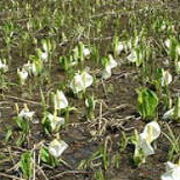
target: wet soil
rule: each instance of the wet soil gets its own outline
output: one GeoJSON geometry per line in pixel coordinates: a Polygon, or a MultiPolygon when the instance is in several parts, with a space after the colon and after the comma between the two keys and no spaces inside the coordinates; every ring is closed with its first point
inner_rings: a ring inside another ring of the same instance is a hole
{"type": "MultiPolygon", "coordinates": [[[[123,141],[123,132],[129,136],[133,134],[136,128],[140,133],[146,123],[140,117],[136,110],[137,96],[136,89],[145,85],[142,84],[136,68],[133,66],[121,61],[121,66],[114,70],[112,76],[109,80],[101,82],[100,78],[97,83],[88,89],[89,94],[95,94],[96,98],[102,102],[102,110],[103,118],[99,120],[101,104],[97,104],[95,114],[98,120],[87,120],[85,113],[84,101],[72,96],[67,90],[65,93],[71,105],[77,107],[79,111],[70,113],[70,118],[67,126],[61,129],[60,134],[61,138],[70,146],[63,154],[62,159],[66,161],[68,165],[63,164],[54,169],[42,164],[43,169],[49,179],[76,180],[94,180],[94,174],[101,168],[107,180],[157,180],[165,170],[163,165],[168,159],[169,144],[162,134],[156,144],[156,154],[148,157],[147,163],[139,167],[134,166],[132,159],[134,150],[134,146],[130,144],[122,151],[119,150],[119,146],[117,142],[123,141]],[[82,170],[76,169],[82,160],[86,160],[99,150],[100,146],[104,145],[107,138],[111,140],[107,150],[111,159],[116,154],[120,156],[119,167],[115,167],[112,161],[106,171],[102,166],[88,167],[82,170]],[[97,136],[93,136],[93,132],[97,132],[97,136]],[[100,135],[98,132],[104,128],[100,135]]],[[[40,141],[47,140],[49,141],[53,138],[44,134],[41,123],[42,115],[42,111],[41,98],[39,89],[41,88],[47,98],[49,93],[61,86],[61,82],[67,82],[65,73],[59,66],[57,62],[53,62],[52,69],[50,74],[46,80],[41,81],[41,79],[29,81],[27,86],[22,87],[13,85],[7,89],[3,89],[1,93],[0,106],[0,151],[7,156],[0,158],[0,173],[5,173],[17,163],[20,155],[25,150],[32,149],[34,144],[38,144],[40,141]],[[25,144],[21,147],[16,147],[16,141],[18,130],[13,119],[16,115],[15,106],[16,102],[21,109],[24,103],[28,104],[29,109],[36,112],[36,118],[40,122],[36,124],[31,123],[31,135],[29,138],[29,144],[25,144]],[[13,135],[8,143],[3,143],[8,127],[13,127],[13,135]],[[6,162],[1,161],[2,160],[8,158],[9,154],[8,149],[17,154],[17,158],[6,162]]],[[[15,75],[17,67],[22,67],[25,60],[14,50],[11,55],[16,59],[22,59],[22,61],[16,61],[11,64],[11,71],[8,77],[11,82],[17,83],[17,78],[15,75]]],[[[105,45],[110,43],[111,39],[106,39],[101,42],[101,56],[105,55],[110,49],[105,45]]],[[[103,35],[105,37],[109,37],[113,35],[113,28],[107,26],[103,35]]],[[[172,85],[172,92],[179,92],[179,80],[177,76],[177,80],[172,85]]],[[[94,70],[96,66],[92,60],[88,60],[86,64],[94,70]]],[[[122,20],[122,29],[127,27],[126,20],[129,18],[125,16],[122,20]]],[[[163,131],[167,131],[164,121],[159,121],[163,131]]],[[[41,173],[37,174],[37,180],[44,180],[44,176],[41,173]]],[[[178,132],[179,128],[177,124],[171,124],[172,128],[178,132]]],[[[67,47],[60,47],[61,53],[65,55],[67,47]]],[[[18,175],[18,170],[12,170],[9,174],[14,175],[18,175]]],[[[0,175],[0,180],[8,180],[13,178],[7,178],[0,175]]],[[[166,5],[175,7],[175,4],[170,3],[166,5]]],[[[113,23],[110,18],[109,23],[113,23]]],[[[144,3],[150,3],[149,1],[144,3]]]]}

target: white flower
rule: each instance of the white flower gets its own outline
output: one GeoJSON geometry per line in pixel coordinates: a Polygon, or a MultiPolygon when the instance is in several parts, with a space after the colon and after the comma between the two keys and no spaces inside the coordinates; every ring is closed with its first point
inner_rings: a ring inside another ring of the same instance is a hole
{"type": "Polygon", "coordinates": [[[164,120],[166,120],[172,118],[174,116],[174,112],[175,108],[173,106],[173,108],[164,113],[163,117],[161,118],[164,120]]]}
{"type": "Polygon", "coordinates": [[[7,72],[8,71],[8,67],[7,64],[6,64],[0,60],[0,71],[7,72]]]}
{"type": "Polygon", "coordinates": [[[112,56],[113,55],[109,55],[109,57],[108,61],[105,66],[105,68],[102,75],[103,79],[109,79],[107,78],[111,77],[111,73],[112,75],[111,70],[117,66],[117,63],[112,56]]]}
{"type": "Polygon", "coordinates": [[[90,51],[88,48],[83,48],[83,53],[84,57],[85,57],[89,56],[91,52],[90,51]]]}
{"type": "Polygon", "coordinates": [[[18,77],[19,75],[20,82],[23,86],[24,85],[26,80],[28,77],[28,73],[23,67],[20,71],[19,67],[17,70],[18,77]]]}
{"type": "Polygon", "coordinates": [[[131,50],[133,51],[127,56],[127,59],[131,62],[136,62],[138,58],[137,56],[137,52],[135,50],[131,50]]]}
{"type": "Polygon", "coordinates": [[[28,111],[30,110],[26,107],[24,107],[20,112],[18,115],[18,117],[20,117],[28,120],[32,120],[33,117],[35,113],[34,111],[28,111]]]}
{"type": "Polygon", "coordinates": [[[53,131],[65,123],[65,119],[61,117],[59,117],[50,113],[48,113],[47,117],[50,122],[50,127],[51,125],[52,131],[53,131]]]}
{"type": "Polygon", "coordinates": [[[166,173],[165,173],[161,176],[161,180],[180,180],[180,165],[171,163],[172,162],[167,162],[166,165],[166,173]]]}
{"type": "Polygon", "coordinates": [[[148,123],[145,127],[143,132],[139,135],[139,145],[138,143],[139,148],[141,148],[145,156],[148,156],[154,154],[154,150],[152,146],[151,145],[152,142],[158,138],[161,132],[161,130],[159,124],[157,122],[153,121],[153,122],[148,123]]]}
{"type": "Polygon", "coordinates": [[[124,49],[125,48],[123,42],[118,42],[117,46],[115,50],[115,52],[117,55],[121,55],[120,54],[124,49]]]}
{"type": "Polygon", "coordinates": [[[63,109],[67,107],[68,107],[68,101],[63,92],[58,90],[57,89],[56,94],[53,95],[53,101],[55,109],[63,109]]]}
{"type": "Polygon", "coordinates": [[[175,105],[163,115],[163,118],[164,120],[169,119],[179,120],[180,118],[180,96],[178,96],[176,100],[175,105]]]}
{"type": "Polygon", "coordinates": [[[160,27],[160,30],[163,31],[165,30],[167,26],[165,21],[163,21],[160,27]]]}
{"type": "Polygon", "coordinates": [[[164,43],[167,48],[170,48],[171,46],[171,40],[170,39],[166,39],[164,43]]]}
{"type": "Polygon", "coordinates": [[[109,78],[110,78],[112,73],[110,68],[105,68],[102,75],[103,79],[105,79],[105,80],[109,78]]]}
{"type": "Polygon", "coordinates": [[[29,75],[33,75],[36,76],[41,72],[43,64],[42,63],[40,59],[37,63],[37,61],[33,61],[31,64],[28,60],[28,63],[24,64],[23,69],[28,72],[29,75]]]}
{"type": "Polygon", "coordinates": [[[56,158],[60,157],[63,152],[68,148],[68,144],[66,143],[62,140],[58,141],[60,140],[55,139],[50,143],[49,148],[49,153],[56,158]]]}
{"type": "Polygon", "coordinates": [[[47,62],[48,60],[48,48],[46,43],[43,43],[43,50],[42,50],[38,48],[37,51],[38,56],[42,61],[47,62]]]}
{"type": "Polygon", "coordinates": [[[162,86],[166,86],[170,84],[172,81],[172,76],[168,71],[164,71],[163,69],[162,75],[161,84],[162,86]]]}
{"type": "Polygon", "coordinates": [[[48,52],[41,52],[40,56],[43,61],[46,62],[47,62],[48,58],[48,52]]]}
{"type": "Polygon", "coordinates": [[[84,85],[82,81],[82,77],[81,74],[76,74],[70,84],[70,88],[72,89],[74,93],[77,93],[85,89],[84,85]]]}
{"type": "Polygon", "coordinates": [[[113,55],[109,55],[109,60],[106,66],[106,68],[110,68],[111,69],[116,67],[117,65],[117,63],[112,56],[113,55]]]}
{"type": "Polygon", "coordinates": [[[29,60],[28,63],[24,64],[23,67],[30,75],[32,71],[32,65],[29,60]]]}
{"type": "Polygon", "coordinates": [[[90,86],[91,86],[91,85],[93,82],[93,78],[90,74],[85,71],[84,72],[75,74],[75,75],[70,84],[70,88],[72,89],[74,93],[77,93],[81,91],[85,91],[86,88],[90,86]]]}

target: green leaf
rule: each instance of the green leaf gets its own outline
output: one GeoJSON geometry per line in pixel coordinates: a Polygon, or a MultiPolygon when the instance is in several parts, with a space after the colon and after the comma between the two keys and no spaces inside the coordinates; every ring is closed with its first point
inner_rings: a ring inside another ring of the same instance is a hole
{"type": "Polygon", "coordinates": [[[17,117],[13,118],[15,119],[17,126],[21,129],[19,130],[23,131],[24,134],[28,134],[28,133],[30,129],[29,121],[25,119],[24,119],[21,117],[17,117]]]}
{"type": "Polygon", "coordinates": [[[33,173],[33,166],[32,157],[32,153],[28,151],[29,152],[26,152],[21,155],[20,166],[21,169],[24,177],[27,178],[31,178],[33,173]]]}
{"type": "Polygon", "coordinates": [[[180,97],[178,96],[176,100],[176,102],[174,112],[174,119],[179,122],[180,118],[180,97]]]}
{"type": "Polygon", "coordinates": [[[142,88],[137,91],[138,95],[138,103],[137,107],[140,114],[144,119],[154,118],[156,115],[156,110],[158,105],[158,101],[159,101],[157,96],[156,93],[147,88],[142,88]]]}
{"type": "Polygon", "coordinates": [[[41,161],[42,161],[47,164],[53,167],[56,167],[59,163],[58,159],[52,156],[49,152],[47,147],[42,147],[40,150],[40,155],[41,161]]]}
{"type": "Polygon", "coordinates": [[[8,127],[7,130],[5,138],[5,142],[7,143],[10,139],[13,133],[13,132],[12,128],[8,127]]]}

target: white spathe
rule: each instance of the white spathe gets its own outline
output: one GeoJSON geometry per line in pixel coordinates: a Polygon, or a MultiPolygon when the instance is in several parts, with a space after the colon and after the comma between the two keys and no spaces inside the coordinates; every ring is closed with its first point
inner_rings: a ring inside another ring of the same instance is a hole
{"type": "Polygon", "coordinates": [[[63,109],[67,107],[68,107],[68,101],[63,92],[59,90],[58,91],[57,89],[56,94],[54,94],[53,99],[55,109],[63,109]]]}
{"type": "Polygon", "coordinates": [[[162,74],[161,84],[162,86],[166,86],[170,84],[172,81],[172,75],[167,71],[163,71],[162,74]]]}
{"type": "Polygon", "coordinates": [[[106,63],[105,68],[102,74],[103,79],[107,79],[110,78],[112,73],[111,70],[117,66],[117,63],[114,59],[112,55],[109,55],[108,62],[106,63]]]}
{"type": "Polygon", "coordinates": [[[85,71],[81,72],[83,73],[76,73],[70,84],[70,88],[72,89],[74,93],[79,93],[77,92],[85,91],[86,88],[92,85],[93,81],[93,77],[88,73],[85,71]]]}
{"type": "Polygon", "coordinates": [[[168,161],[166,164],[166,173],[165,173],[161,176],[161,180],[180,180],[180,165],[176,164],[172,164],[174,163],[168,161]]]}
{"type": "Polygon", "coordinates": [[[7,72],[8,71],[8,67],[7,64],[6,64],[0,60],[0,70],[4,71],[2,72],[7,72]]]}
{"type": "Polygon", "coordinates": [[[50,122],[50,126],[51,126],[53,132],[56,128],[57,128],[65,123],[65,119],[63,117],[59,117],[50,113],[48,113],[47,117],[50,122]]]}
{"type": "Polygon", "coordinates": [[[133,51],[127,56],[127,60],[133,63],[137,61],[138,57],[137,56],[137,52],[135,50],[131,50],[133,51]]]}
{"type": "Polygon", "coordinates": [[[158,138],[161,132],[161,130],[159,124],[155,121],[151,121],[153,122],[148,123],[145,127],[143,132],[139,135],[139,145],[138,145],[143,151],[145,156],[151,155],[154,154],[154,150],[152,146],[151,145],[152,142],[158,138]]]}
{"type": "Polygon", "coordinates": [[[106,68],[110,68],[111,69],[116,67],[117,65],[117,63],[114,59],[112,55],[110,55],[108,56],[109,60],[107,64],[106,63],[106,68]]]}
{"type": "Polygon", "coordinates": [[[30,75],[32,72],[32,65],[29,60],[27,63],[23,65],[23,67],[30,75]]]}
{"type": "Polygon", "coordinates": [[[51,142],[48,149],[49,149],[49,153],[56,158],[60,157],[63,152],[68,148],[68,144],[66,143],[62,140],[53,139],[55,140],[51,141],[51,142]]]}
{"type": "Polygon", "coordinates": [[[167,48],[170,48],[171,46],[171,40],[170,39],[166,39],[164,43],[167,48]]]}
{"type": "Polygon", "coordinates": [[[31,64],[29,60],[28,63],[24,64],[23,69],[27,71],[29,73],[29,77],[31,75],[37,76],[39,72],[42,67],[42,64],[40,63],[38,63],[34,61],[33,61],[31,64]]]}
{"type": "Polygon", "coordinates": [[[115,50],[115,53],[118,55],[120,55],[123,50],[124,50],[124,46],[123,42],[118,42],[117,46],[115,50]]]}
{"type": "Polygon", "coordinates": [[[162,118],[164,120],[165,120],[169,119],[173,117],[175,108],[174,107],[172,108],[166,112],[164,114],[162,118]]]}
{"type": "Polygon", "coordinates": [[[28,77],[28,73],[23,67],[20,71],[19,67],[17,70],[17,73],[19,77],[21,83],[23,86],[25,82],[28,77]]]}
{"type": "Polygon", "coordinates": [[[20,117],[28,120],[32,120],[33,117],[35,113],[34,111],[31,111],[26,107],[22,109],[18,115],[18,117],[20,117]]]}
{"type": "Polygon", "coordinates": [[[105,79],[105,80],[111,77],[112,73],[110,68],[105,68],[102,74],[103,79],[105,79]]]}
{"type": "Polygon", "coordinates": [[[40,56],[42,60],[42,61],[47,62],[48,58],[48,52],[41,52],[40,56]]]}
{"type": "Polygon", "coordinates": [[[90,51],[88,48],[83,48],[83,53],[84,57],[85,57],[89,56],[91,52],[90,51]]]}

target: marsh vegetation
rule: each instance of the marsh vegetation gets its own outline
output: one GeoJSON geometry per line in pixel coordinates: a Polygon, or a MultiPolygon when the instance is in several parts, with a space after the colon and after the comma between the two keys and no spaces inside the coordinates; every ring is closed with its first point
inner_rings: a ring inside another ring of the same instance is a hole
{"type": "Polygon", "coordinates": [[[31,0],[27,1],[13,0],[0,0],[0,7],[0,154],[0,180],[49,180],[53,179],[74,180],[158,180],[180,180],[180,81],[180,5],[178,0],[169,1],[121,0],[31,0]]]}

